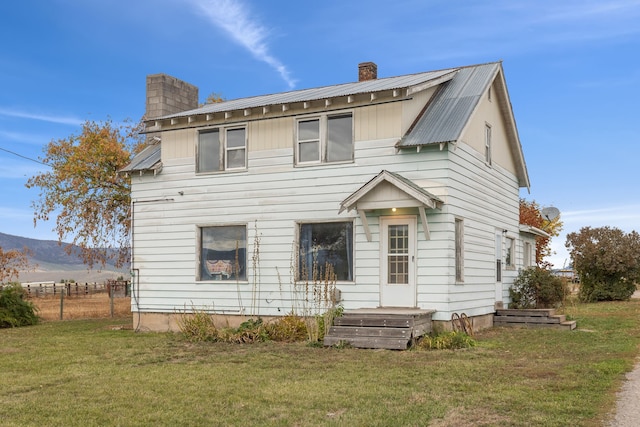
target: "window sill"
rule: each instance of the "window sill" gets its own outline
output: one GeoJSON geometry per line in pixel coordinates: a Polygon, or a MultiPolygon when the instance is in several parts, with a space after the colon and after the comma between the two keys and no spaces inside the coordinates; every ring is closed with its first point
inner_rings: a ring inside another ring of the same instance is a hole
{"type": "Polygon", "coordinates": [[[333,165],[343,165],[352,164],[356,162],[353,160],[347,160],[347,161],[325,162],[316,162],[296,163],[295,162],[294,167],[298,168],[319,167],[327,167],[333,165]]]}
{"type": "Polygon", "coordinates": [[[195,172],[196,176],[206,176],[219,175],[228,174],[239,173],[248,172],[248,168],[245,168],[241,169],[235,169],[219,171],[201,172],[195,172]]]}
{"type": "Polygon", "coordinates": [[[246,280],[202,280],[196,279],[196,285],[217,284],[230,284],[237,285],[235,284],[244,285],[248,285],[250,281],[246,280]]]}

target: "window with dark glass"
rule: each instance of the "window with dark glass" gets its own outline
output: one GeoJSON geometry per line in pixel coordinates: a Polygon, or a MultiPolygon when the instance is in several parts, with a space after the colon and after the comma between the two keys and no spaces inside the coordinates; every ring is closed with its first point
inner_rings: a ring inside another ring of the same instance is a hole
{"type": "Polygon", "coordinates": [[[246,168],[247,147],[246,132],[246,127],[232,128],[215,129],[199,132],[197,155],[197,172],[202,173],[246,168]]]}
{"type": "Polygon", "coordinates": [[[297,122],[296,159],[297,164],[305,164],[353,161],[353,119],[351,114],[350,114],[337,115],[306,119],[302,119],[297,122]]]}
{"type": "Polygon", "coordinates": [[[245,225],[233,225],[231,226],[220,226],[202,227],[199,229],[200,251],[199,274],[199,280],[233,280],[246,281],[246,250],[247,242],[245,225]]]}
{"type": "Polygon", "coordinates": [[[328,222],[326,223],[307,223],[299,225],[298,280],[319,281],[326,277],[328,270],[336,273],[336,280],[343,281],[353,281],[353,222],[328,222]]]}

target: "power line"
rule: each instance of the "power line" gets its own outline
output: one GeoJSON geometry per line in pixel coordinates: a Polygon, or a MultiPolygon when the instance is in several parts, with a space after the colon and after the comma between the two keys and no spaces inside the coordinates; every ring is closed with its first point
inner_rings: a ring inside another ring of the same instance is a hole
{"type": "Polygon", "coordinates": [[[40,161],[26,156],[20,154],[4,148],[0,147],[0,150],[27,160],[29,160],[46,166],[51,167],[51,166],[40,161]]]}

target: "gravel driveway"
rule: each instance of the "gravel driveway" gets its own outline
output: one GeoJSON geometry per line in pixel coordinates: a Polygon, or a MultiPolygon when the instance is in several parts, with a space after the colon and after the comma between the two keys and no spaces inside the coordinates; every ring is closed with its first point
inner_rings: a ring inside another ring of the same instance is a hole
{"type": "MultiPolygon", "coordinates": [[[[615,416],[609,424],[609,427],[636,427],[640,425],[640,360],[638,360],[634,369],[626,375],[627,380],[619,392],[615,416]]],[[[635,299],[640,299],[640,291],[638,291],[631,297],[635,299]]]]}

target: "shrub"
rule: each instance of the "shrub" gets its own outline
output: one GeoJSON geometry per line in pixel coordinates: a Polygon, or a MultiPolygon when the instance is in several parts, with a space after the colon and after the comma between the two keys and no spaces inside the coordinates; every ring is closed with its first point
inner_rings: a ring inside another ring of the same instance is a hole
{"type": "Polygon", "coordinates": [[[451,331],[425,335],[419,338],[414,347],[418,349],[433,350],[454,349],[458,349],[474,347],[477,343],[477,341],[463,332],[451,331]]]}
{"type": "Polygon", "coordinates": [[[239,328],[225,328],[219,331],[218,336],[218,340],[220,341],[232,343],[250,343],[268,341],[269,337],[266,327],[261,318],[256,319],[249,319],[240,324],[239,328]]]}
{"type": "Polygon", "coordinates": [[[11,283],[4,286],[0,292],[0,328],[5,328],[32,325],[38,323],[37,308],[30,302],[25,299],[26,293],[20,283],[11,283]]]}
{"type": "Polygon", "coordinates": [[[566,292],[566,283],[560,278],[555,276],[548,270],[537,267],[532,267],[521,271],[510,289],[511,308],[519,309],[542,308],[553,308],[562,305],[566,292]]]}
{"type": "Polygon", "coordinates": [[[266,325],[266,330],[268,335],[271,340],[285,342],[293,342],[302,341],[307,338],[307,329],[305,321],[303,318],[291,312],[285,316],[277,319],[266,325]]]}
{"type": "Polygon", "coordinates": [[[597,280],[587,275],[581,277],[580,289],[578,295],[581,301],[586,302],[628,300],[637,289],[635,283],[624,279],[613,279],[609,278],[597,280]]]}
{"type": "Polygon", "coordinates": [[[182,334],[190,341],[198,342],[199,341],[217,341],[219,336],[219,332],[214,323],[211,315],[203,310],[198,310],[194,309],[192,314],[185,312],[180,313],[177,323],[182,334]]]}

